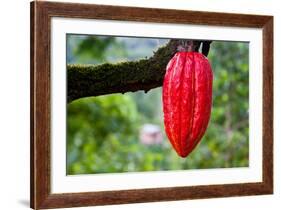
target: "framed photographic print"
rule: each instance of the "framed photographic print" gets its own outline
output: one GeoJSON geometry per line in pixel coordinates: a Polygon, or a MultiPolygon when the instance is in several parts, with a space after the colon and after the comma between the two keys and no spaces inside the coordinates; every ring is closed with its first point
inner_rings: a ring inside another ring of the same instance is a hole
{"type": "Polygon", "coordinates": [[[31,3],[31,207],[35,209],[57,208],[192,199],[269,194],[273,194],[273,16],[268,16],[144,8],[36,1],[31,3]]]}

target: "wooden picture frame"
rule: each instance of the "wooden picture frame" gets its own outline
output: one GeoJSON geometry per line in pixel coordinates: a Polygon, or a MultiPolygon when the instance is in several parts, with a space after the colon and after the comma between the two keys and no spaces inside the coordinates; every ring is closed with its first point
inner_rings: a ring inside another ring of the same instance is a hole
{"type": "Polygon", "coordinates": [[[273,16],[268,16],[190,11],[145,8],[110,6],[86,4],[46,2],[41,1],[31,2],[31,123],[31,179],[30,192],[31,208],[37,209],[71,207],[98,205],[117,204],[163,201],[210,198],[234,196],[242,196],[266,194],[273,194],[273,16]],[[50,36],[51,26],[50,22],[52,17],[78,18],[85,19],[98,19],[143,22],[168,23],[173,23],[233,27],[257,28],[262,29],[263,43],[263,80],[262,143],[262,182],[250,183],[172,187],[166,188],[160,188],[140,189],[94,192],[65,193],[55,194],[51,194],[51,163],[50,158],[51,154],[50,139],[51,128],[50,124],[51,118],[51,96],[50,85],[51,81],[50,64],[51,54],[50,43],[51,41],[50,36]]]}

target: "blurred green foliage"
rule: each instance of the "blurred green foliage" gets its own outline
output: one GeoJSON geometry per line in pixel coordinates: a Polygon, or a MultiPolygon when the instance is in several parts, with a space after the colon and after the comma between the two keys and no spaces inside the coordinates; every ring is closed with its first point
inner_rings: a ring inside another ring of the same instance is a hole
{"type": "Polygon", "coordinates": [[[77,35],[67,35],[67,63],[70,64],[80,63],[87,64],[98,64],[107,62],[108,59],[113,58],[117,61],[119,61],[123,58],[128,56],[127,55],[123,42],[117,41],[114,37],[106,36],[99,36],[77,35]]]}
{"type": "MultiPolygon", "coordinates": [[[[187,158],[180,158],[173,149],[165,135],[163,124],[162,102],[161,98],[162,88],[157,88],[146,93],[139,91],[134,93],[116,94],[81,99],[74,101],[67,106],[67,174],[83,174],[146,171],[193,169],[210,168],[239,167],[248,167],[248,157],[249,153],[248,142],[249,131],[248,118],[248,99],[249,91],[248,87],[249,81],[248,67],[249,57],[248,43],[216,41],[212,43],[210,52],[208,57],[211,63],[214,72],[213,93],[213,105],[211,119],[207,130],[201,142],[187,158]],[[158,125],[163,135],[163,142],[159,144],[145,145],[140,142],[139,137],[141,127],[148,123],[158,125]]],[[[159,39],[131,38],[118,38],[108,37],[110,40],[97,36],[86,36],[80,39],[73,35],[68,38],[67,60],[79,60],[88,63],[115,62],[119,60],[132,60],[151,55],[159,46],[167,42],[167,40],[159,39]],[[119,49],[122,45],[122,53],[116,54],[114,49],[119,49]],[[94,44],[98,40],[103,43],[101,48],[94,44]],[[94,40],[90,45],[89,40],[94,40]],[[74,54],[75,59],[71,58],[74,54]]]]}

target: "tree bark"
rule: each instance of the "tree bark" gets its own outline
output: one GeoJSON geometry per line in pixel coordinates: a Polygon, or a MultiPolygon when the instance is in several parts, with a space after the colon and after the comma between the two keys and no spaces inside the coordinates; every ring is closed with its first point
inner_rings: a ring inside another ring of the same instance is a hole
{"type": "MultiPolygon", "coordinates": [[[[102,95],[116,93],[135,92],[133,91],[143,90],[146,92],[154,88],[162,86],[164,75],[165,75],[166,65],[176,52],[181,50],[184,46],[182,40],[170,40],[167,45],[158,49],[153,56],[147,59],[143,59],[136,61],[123,62],[114,64],[107,63],[99,65],[67,65],[67,99],[68,103],[74,100],[85,97],[102,95]]],[[[201,41],[188,42],[192,45],[197,52],[200,46],[201,41]]]]}

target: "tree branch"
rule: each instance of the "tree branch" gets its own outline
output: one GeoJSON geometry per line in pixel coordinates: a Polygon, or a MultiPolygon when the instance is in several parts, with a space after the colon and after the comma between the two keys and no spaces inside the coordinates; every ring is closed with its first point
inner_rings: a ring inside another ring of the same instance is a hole
{"type": "MultiPolygon", "coordinates": [[[[167,45],[158,49],[153,56],[147,59],[143,59],[136,61],[123,62],[114,64],[107,63],[100,65],[67,65],[67,99],[68,103],[76,99],[85,97],[116,93],[126,93],[124,92],[143,90],[146,92],[154,88],[162,86],[163,80],[165,74],[166,66],[169,61],[181,46],[183,40],[171,40],[167,45]]],[[[191,42],[193,48],[198,51],[201,41],[191,42]]]]}

